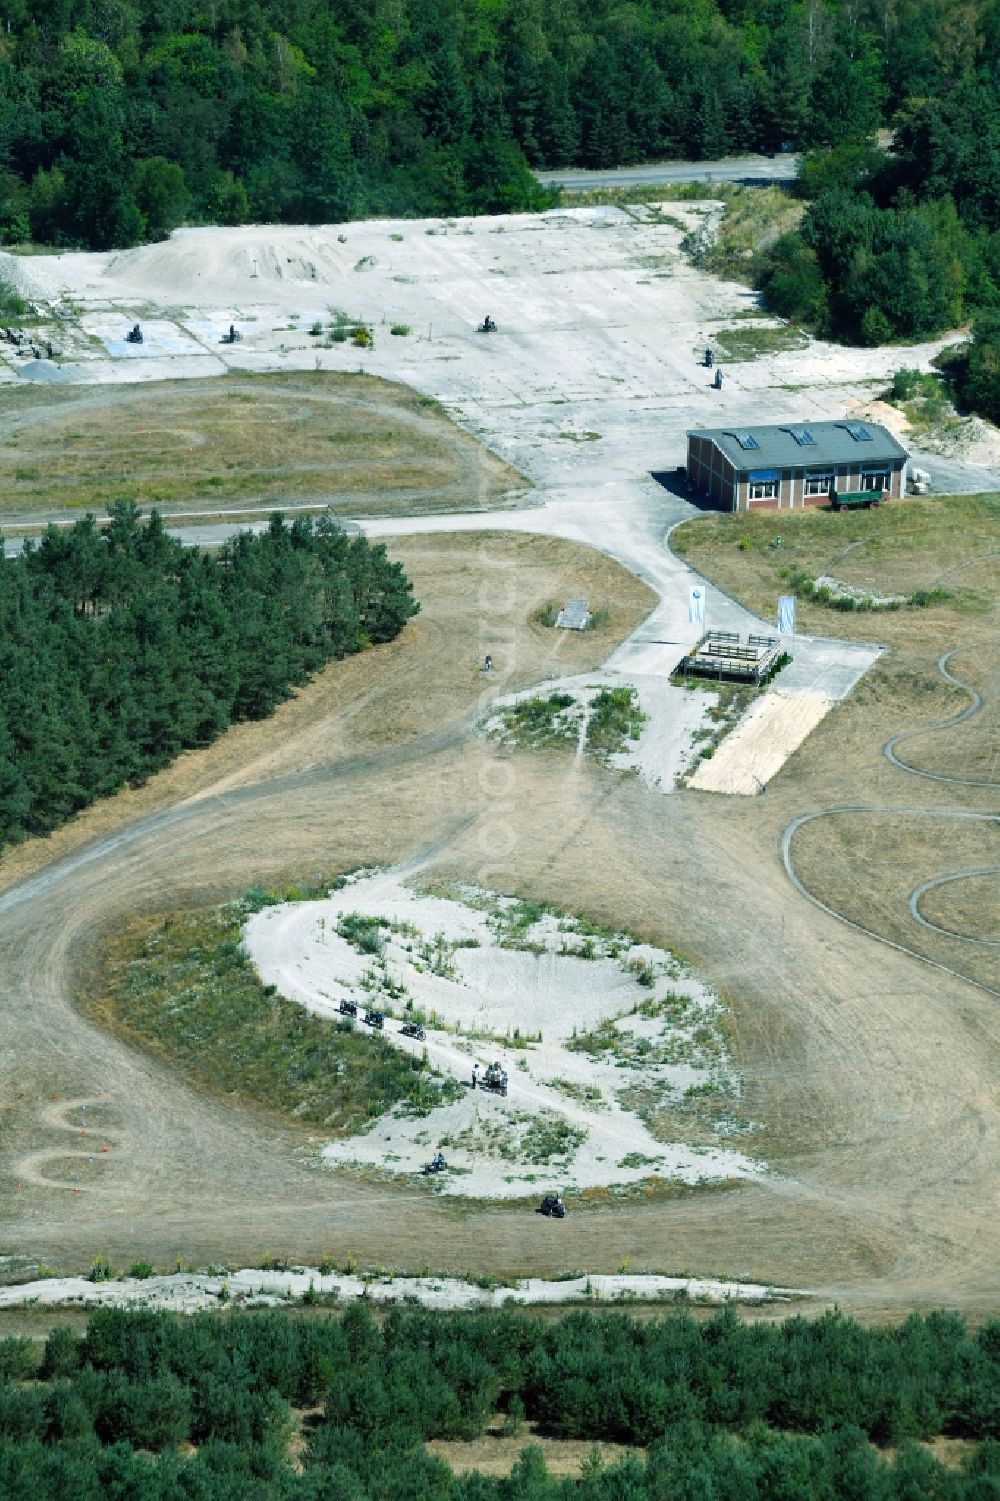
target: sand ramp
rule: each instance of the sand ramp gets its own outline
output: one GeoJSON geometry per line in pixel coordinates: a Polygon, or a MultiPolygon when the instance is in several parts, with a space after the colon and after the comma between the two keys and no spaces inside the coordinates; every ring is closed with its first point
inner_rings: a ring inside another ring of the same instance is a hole
{"type": "Polygon", "coordinates": [[[712,759],[703,761],[690,779],[689,785],[699,789],[739,795],[754,795],[773,777],[832,706],[834,700],[822,694],[806,691],[791,693],[774,689],[757,698],[732,732],[722,743],[712,759]]]}

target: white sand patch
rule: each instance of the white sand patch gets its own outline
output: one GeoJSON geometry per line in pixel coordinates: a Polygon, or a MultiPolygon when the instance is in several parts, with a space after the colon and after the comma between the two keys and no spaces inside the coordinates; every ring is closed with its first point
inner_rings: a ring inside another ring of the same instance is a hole
{"type": "MultiPolygon", "coordinates": [[[[406,1304],[441,1310],[500,1308],[505,1304],[598,1304],[610,1302],[688,1301],[710,1306],[731,1303],[758,1304],[807,1296],[804,1292],[765,1284],[644,1274],[582,1275],[553,1281],[537,1278],[521,1279],[509,1286],[490,1287],[447,1276],[397,1276],[385,1273],[374,1276],[321,1272],[318,1268],[296,1267],[285,1272],[242,1269],[220,1273],[188,1273],[142,1279],[130,1278],[95,1283],[80,1277],[53,1278],[0,1288],[0,1309],[26,1306],[145,1307],[191,1313],[230,1302],[256,1306],[279,1306],[313,1293],[345,1303],[362,1298],[378,1304],[406,1304]]],[[[553,1232],[561,1235],[568,1227],[555,1221],[553,1232]]]]}
{"type": "Polygon", "coordinates": [[[716,695],[707,689],[690,691],[671,682],[669,676],[685,648],[666,648],[653,642],[636,648],[635,659],[629,661],[627,669],[553,678],[530,689],[499,697],[491,704],[482,726],[485,732],[505,739],[501,714],[505,708],[536,698],[546,699],[554,693],[571,694],[576,700],[576,708],[565,711],[565,723],[580,727],[578,752],[583,753],[587,709],[595,693],[602,688],[635,687],[639,706],[646,718],[639,737],[623,752],[611,754],[607,763],[616,770],[635,770],[648,788],[669,794],[675,791],[678,778],[690,761],[695,745],[695,733],[703,726],[707,710],[716,702],[716,695]],[[645,652],[649,658],[645,671],[639,654],[645,652]]]}
{"type": "Polygon", "coordinates": [[[772,690],[755,699],[744,716],[716,750],[712,759],[703,761],[689,779],[689,785],[700,790],[752,796],[757,794],[781,768],[815,726],[822,720],[833,705],[834,700],[819,693],[772,690]]]}
{"type": "Polygon", "coordinates": [[[692,1183],[759,1176],[764,1168],[720,1139],[744,1129],[735,1118],[740,1085],[726,1054],[720,1001],[673,955],[627,937],[591,934],[579,922],[473,889],[445,896],[423,894],[405,885],[398,871],[358,877],[325,900],[268,907],[247,922],[244,941],[263,981],[321,1015],[339,1017],[341,1001],[356,1000],[360,1026],[367,1006],[386,1013],[384,1036],[462,1086],[458,1096],[421,1117],[400,1107],[379,1119],[367,1132],[323,1147],[327,1162],[387,1174],[417,1174],[437,1151],[444,1151],[450,1170],[431,1179],[435,1191],[477,1197],[518,1197],[550,1183],[571,1189],[638,1182],[652,1176],[692,1183]],[[688,1091],[707,1088],[735,1106],[731,1120],[724,1109],[708,1142],[662,1141],[664,1112],[683,1103],[688,1091]],[[508,1074],[506,1096],[472,1088],[472,1072],[495,1062],[508,1074]],[[405,1020],[422,1022],[423,1040],[401,1035],[405,1020]],[[622,1099],[633,1091],[642,1096],[644,1119],[622,1099]],[[572,1046],[586,1034],[588,1047],[572,1046]]]}

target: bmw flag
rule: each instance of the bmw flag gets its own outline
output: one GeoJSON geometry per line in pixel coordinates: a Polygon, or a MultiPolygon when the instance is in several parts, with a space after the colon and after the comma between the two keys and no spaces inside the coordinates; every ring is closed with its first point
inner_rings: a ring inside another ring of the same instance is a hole
{"type": "Polygon", "coordinates": [[[778,627],[780,634],[795,634],[795,612],[796,600],[795,596],[780,596],[778,603],[778,627]]]}
{"type": "Polygon", "coordinates": [[[705,586],[697,585],[691,587],[689,591],[689,623],[703,625],[705,616],[705,586]]]}

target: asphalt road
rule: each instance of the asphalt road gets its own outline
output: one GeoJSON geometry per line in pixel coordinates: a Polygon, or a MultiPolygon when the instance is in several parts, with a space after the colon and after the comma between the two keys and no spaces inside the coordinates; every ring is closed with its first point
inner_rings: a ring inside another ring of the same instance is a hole
{"type": "Polygon", "coordinates": [[[789,181],[795,177],[799,160],[798,154],[788,153],[770,157],[758,155],[714,161],[686,162],[670,162],[604,170],[567,169],[535,173],[542,184],[558,184],[568,192],[582,192],[600,188],[630,187],[698,181],[753,182],[774,182],[789,181]]]}

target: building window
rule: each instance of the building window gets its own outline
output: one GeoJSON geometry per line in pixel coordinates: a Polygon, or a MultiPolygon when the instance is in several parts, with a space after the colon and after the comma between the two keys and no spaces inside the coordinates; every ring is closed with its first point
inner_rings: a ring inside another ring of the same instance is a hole
{"type": "Polygon", "coordinates": [[[828,494],[831,486],[835,481],[835,477],[832,473],[820,474],[807,474],[805,480],[804,495],[808,497],[828,494]]]}
{"type": "Polygon", "coordinates": [[[751,482],[748,489],[748,493],[750,501],[778,498],[780,482],[776,480],[765,481],[751,482]]]}
{"type": "Polygon", "coordinates": [[[890,475],[888,471],[881,469],[879,470],[863,471],[861,477],[861,490],[866,491],[888,491],[890,487],[890,475]]]}

